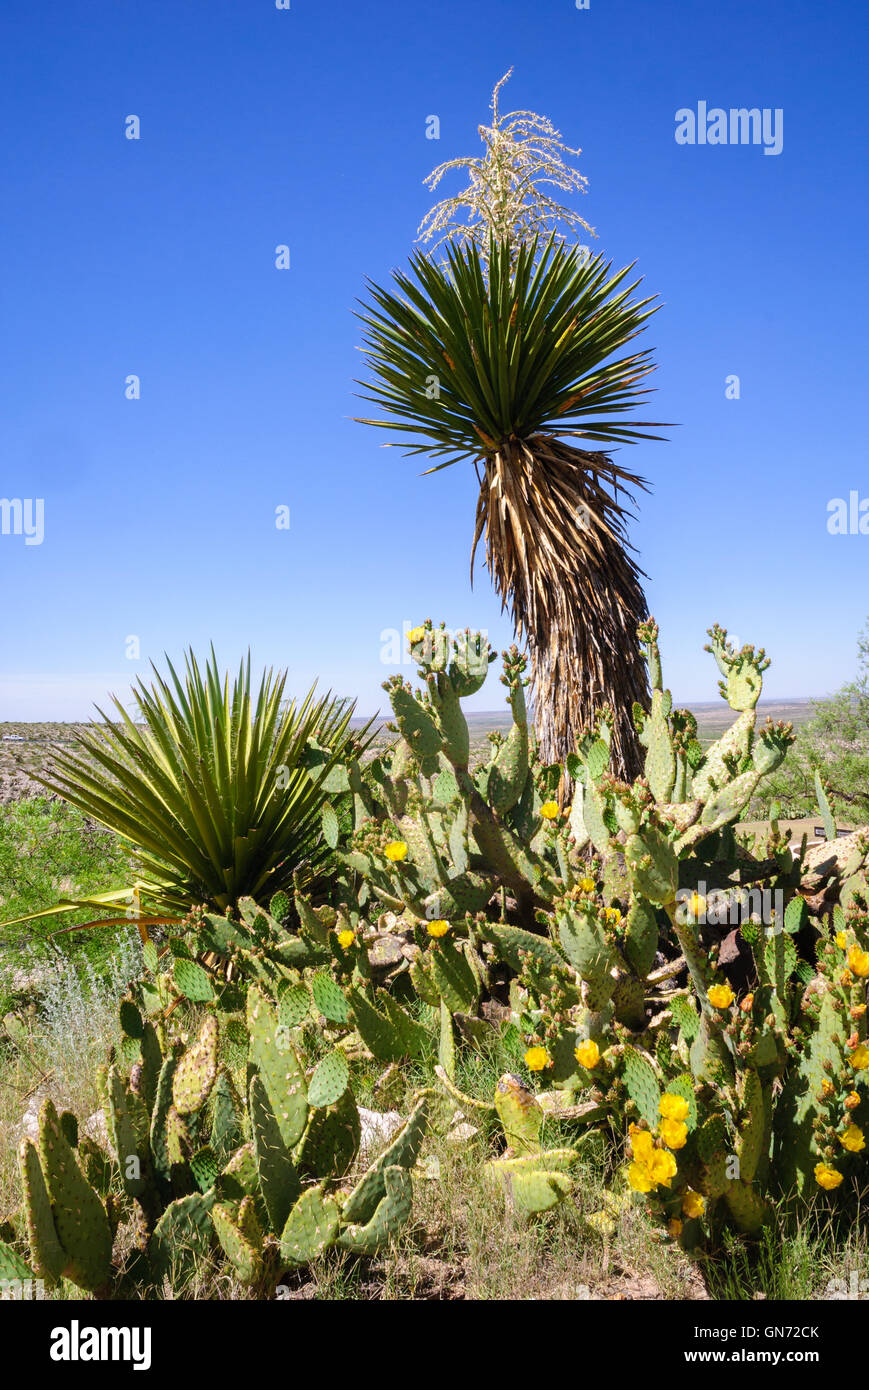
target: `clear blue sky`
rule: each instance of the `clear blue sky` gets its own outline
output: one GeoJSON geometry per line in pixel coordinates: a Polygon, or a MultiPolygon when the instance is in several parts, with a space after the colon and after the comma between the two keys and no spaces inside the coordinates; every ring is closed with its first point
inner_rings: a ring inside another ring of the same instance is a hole
{"type": "MultiPolygon", "coordinates": [[[[496,0],[293,1],[288,12],[268,0],[4,0],[0,22],[0,112],[3,197],[0,396],[0,497],[45,498],[44,543],[1,535],[0,719],[81,718],[107,687],[121,691],[149,660],[213,642],[229,664],[250,644],[256,663],[286,665],[297,691],[317,677],[372,712],[382,701],[381,631],[427,617],[487,628],[500,646],[511,636],[483,569],[472,593],[467,577],[476,485],[470,464],[422,478],[420,465],[353,420],[360,333],[351,311],[368,275],[383,282],[406,258],[430,197],[421,180],[442,159],[475,152],[492,85],[513,64],[502,107],[542,110],[575,146],[591,187],[580,208],[617,264],[632,260],[664,304],[646,334],[659,362],[653,418],[681,422],[669,442],[634,445],[624,459],[655,484],[633,528],[662,635],[668,682],[679,700],[715,698],[716,672],[701,646],[714,619],[773,656],[766,691],[779,696],[823,694],[853,674],[856,636],[869,610],[869,536],[827,534],[828,499],[869,491],[864,408],[866,294],[865,11],[851,0],[734,0],[716,5],[634,0],[496,0]],[[675,112],[707,105],[783,109],[783,148],[676,144],[675,112]],[[275,246],[291,246],[291,269],[275,269],[275,246]],[[141,377],[141,400],[124,398],[127,375],[141,377]],[[290,531],[275,529],[274,509],[290,506],[290,531]],[[740,376],[741,399],[725,399],[727,374],[740,376]],[[125,117],[140,117],[141,139],[125,139],[125,117]],[[439,116],[441,140],[426,140],[426,117],[439,116]],[[128,636],[140,638],[141,661],[125,658],[128,636]]],[[[475,702],[491,709],[501,699],[496,681],[475,702]]]]}

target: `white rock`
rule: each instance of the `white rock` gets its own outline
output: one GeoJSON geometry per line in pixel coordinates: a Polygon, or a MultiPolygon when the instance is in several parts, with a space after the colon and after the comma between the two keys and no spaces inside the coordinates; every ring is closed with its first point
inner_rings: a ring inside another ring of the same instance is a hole
{"type": "Polygon", "coordinates": [[[480,1132],[477,1127],[467,1122],[461,1122],[450,1129],[445,1141],[450,1145],[458,1147],[464,1145],[480,1132]]]}
{"type": "Polygon", "coordinates": [[[361,1134],[359,1160],[361,1164],[366,1165],[384,1149],[404,1123],[404,1119],[398,1111],[377,1112],[359,1106],[359,1112],[361,1123],[361,1134]]]}
{"type": "Polygon", "coordinates": [[[108,1130],[104,1109],[101,1108],[88,1117],[83,1126],[83,1133],[92,1139],[108,1153],[113,1153],[108,1130]]]}
{"type": "Polygon", "coordinates": [[[34,1142],[38,1142],[39,1130],[39,1111],[48,1092],[41,1086],[30,1098],[26,1109],[19,1124],[14,1128],[12,1134],[13,1142],[17,1148],[22,1138],[27,1137],[34,1142]]]}

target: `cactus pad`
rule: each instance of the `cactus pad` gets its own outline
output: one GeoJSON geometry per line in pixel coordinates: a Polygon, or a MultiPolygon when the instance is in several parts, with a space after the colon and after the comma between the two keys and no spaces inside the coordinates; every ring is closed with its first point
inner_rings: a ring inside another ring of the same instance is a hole
{"type": "Polygon", "coordinates": [[[217,1078],[218,1064],[218,1025],[216,1017],[209,1013],[203,1020],[197,1041],[186,1049],[179,1061],[173,1077],[173,1102],[178,1115],[190,1115],[201,1109],[207,1100],[217,1078]]]}
{"type": "Polygon", "coordinates": [[[282,1231],[280,1242],[280,1253],[289,1264],[305,1264],[318,1257],[337,1235],[340,1216],[340,1208],[334,1198],[325,1194],[325,1188],[321,1185],[304,1191],[292,1209],[282,1231]]]}
{"type": "Polygon", "coordinates": [[[349,1081],[349,1067],[345,1056],[340,1050],[336,1050],[325,1057],[319,1062],[308,1082],[308,1104],[315,1108],[323,1108],[335,1104],[346,1089],[349,1081]]]}

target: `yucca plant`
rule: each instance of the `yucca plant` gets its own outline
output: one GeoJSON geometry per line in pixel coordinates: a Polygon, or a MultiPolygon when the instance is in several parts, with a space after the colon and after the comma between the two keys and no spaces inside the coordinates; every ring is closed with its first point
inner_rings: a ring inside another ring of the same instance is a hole
{"type": "Polygon", "coordinates": [[[484,535],[488,568],[503,605],[511,608],[517,635],[529,645],[537,735],[544,760],[562,763],[599,707],[608,703],[614,711],[613,771],[629,780],[642,771],[631,704],[648,702],[647,679],[635,632],[648,615],[640,576],[625,533],[626,505],[645,481],[616,464],[607,452],[585,450],[569,439],[611,444],[660,437],[646,432],[650,422],[625,423],[623,414],[649,393],[642,383],[653,367],[649,351],[629,347],[654,309],[652,298],[633,298],[640,281],[627,282],[632,266],[613,273],[611,263],[552,237],[544,244],[490,238],[485,256],[473,241],[445,245],[446,261],[440,265],[418,253],[411,258],[412,275],[396,272],[393,290],[369,282],[371,300],[359,315],[366,327],[364,350],[375,381],[361,382],[365,395],[392,418],[362,421],[404,433],[409,451],[443,459],[429,473],[464,459],[474,460],[480,485],[471,558],[484,535]]]}
{"type": "Polygon", "coordinates": [[[265,673],[257,691],[252,690],[249,654],[232,683],[219,672],[213,650],[203,671],[190,651],[183,680],[168,662],[168,679],[157,673],[150,687],[140,680],[134,688],[135,718],[114,695],[115,718],[98,709],[100,720],[79,737],[76,751],[58,753],[42,783],[119,835],[129,846],[141,881],[137,887],[159,913],[182,914],[201,903],[226,912],[246,895],[260,900],[291,884],[297,869],[312,878],[326,865],[330,852],[321,837],[320,813],[332,767],[350,752],[353,704],[309,692],[300,703],[283,700],[287,674],[265,673]]]}

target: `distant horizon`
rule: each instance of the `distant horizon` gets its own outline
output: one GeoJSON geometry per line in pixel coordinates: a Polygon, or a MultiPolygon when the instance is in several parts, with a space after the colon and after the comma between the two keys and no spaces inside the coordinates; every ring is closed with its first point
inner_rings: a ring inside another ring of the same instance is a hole
{"type": "MultiPolygon", "coordinates": [[[[94,709],[90,714],[79,717],[34,719],[11,717],[0,718],[0,730],[9,725],[79,725],[93,722],[96,713],[94,709]]],[[[818,696],[762,697],[758,702],[758,709],[768,706],[785,707],[792,705],[807,705],[828,699],[829,695],[818,696]]],[[[692,700],[674,694],[674,703],[679,707],[700,711],[719,709],[723,711],[729,707],[723,697],[716,700],[692,700]]],[[[496,718],[509,719],[510,715],[506,707],[497,708],[465,709],[465,715],[470,725],[478,725],[482,722],[496,718]]],[[[363,713],[354,714],[351,723],[355,726],[363,725],[373,718],[383,724],[394,717],[385,701],[385,708],[369,714],[363,713]]],[[[102,702],[104,708],[112,703],[107,699],[102,702]]]]}

